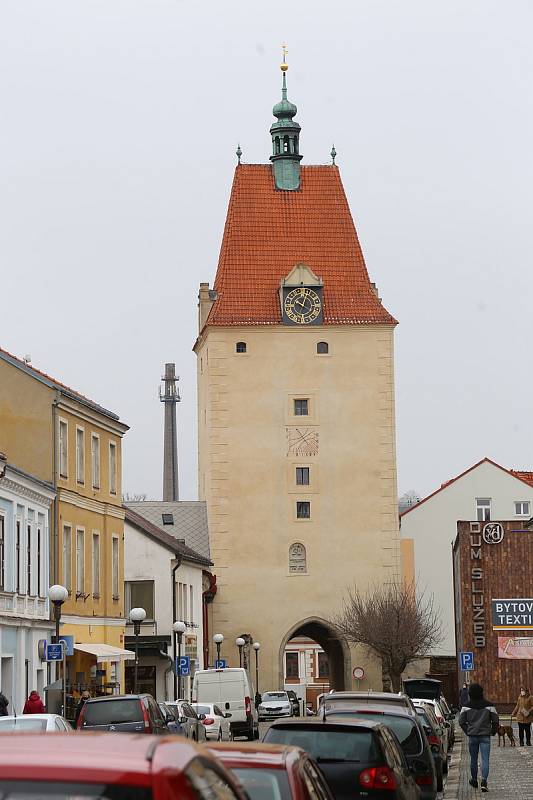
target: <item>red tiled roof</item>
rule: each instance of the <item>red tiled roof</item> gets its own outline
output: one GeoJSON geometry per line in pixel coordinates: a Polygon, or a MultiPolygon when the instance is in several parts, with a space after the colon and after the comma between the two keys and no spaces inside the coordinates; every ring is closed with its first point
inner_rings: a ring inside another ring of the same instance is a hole
{"type": "Polygon", "coordinates": [[[334,166],[302,166],[301,171],[301,189],[297,191],[276,191],[271,165],[240,165],[236,167],[214,287],[218,295],[209,315],[208,325],[257,325],[282,323],[279,296],[280,282],[297,263],[304,263],[323,280],[324,324],[396,324],[396,320],[387,312],[373,291],[338,169],[334,166]]]}
{"type": "Polygon", "coordinates": [[[511,469],[510,471],[513,476],[518,478],[528,484],[533,486],[533,472],[527,471],[515,470],[511,469]]]}

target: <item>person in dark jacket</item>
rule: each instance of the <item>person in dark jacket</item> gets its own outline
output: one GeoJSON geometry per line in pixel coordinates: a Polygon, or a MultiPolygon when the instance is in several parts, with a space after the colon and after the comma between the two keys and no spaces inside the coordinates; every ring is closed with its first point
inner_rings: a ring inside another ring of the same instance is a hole
{"type": "Polygon", "coordinates": [[[6,698],[4,694],[0,691],[0,716],[7,716],[8,714],[8,710],[7,710],[9,703],[8,699],[6,698]]]}
{"type": "Polygon", "coordinates": [[[461,708],[459,719],[459,725],[468,737],[468,742],[470,757],[471,778],[469,782],[472,787],[478,788],[478,756],[481,752],[481,792],[488,792],[487,784],[489,772],[490,752],[490,737],[498,732],[499,718],[495,707],[483,697],[483,688],[478,683],[472,683],[469,688],[469,699],[467,704],[461,708]]]}
{"type": "Polygon", "coordinates": [[[76,707],[75,716],[75,727],[77,727],[78,720],[82,709],[86,701],[90,699],[90,695],[88,691],[84,691],[81,696],[79,701],[76,707]]]}
{"type": "Polygon", "coordinates": [[[469,700],[468,687],[467,683],[465,682],[462,687],[460,691],[459,698],[459,710],[464,706],[466,706],[469,700]]]}
{"type": "Polygon", "coordinates": [[[33,690],[30,694],[24,706],[23,714],[40,714],[47,712],[38,692],[33,690]]]}

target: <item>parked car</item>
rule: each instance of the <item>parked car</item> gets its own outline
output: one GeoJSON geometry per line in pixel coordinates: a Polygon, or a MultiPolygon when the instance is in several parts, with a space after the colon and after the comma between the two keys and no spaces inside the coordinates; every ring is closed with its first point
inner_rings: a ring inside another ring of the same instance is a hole
{"type": "Polygon", "coordinates": [[[14,737],[4,736],[0,750],[0,785],[2,796],[15,800],[35,800],[48,797],[57,800],[69,800],[74,797],[89,800],[116,800],[121,797],[130,800],[167,800],[172,797],[181,800],[212,800],[215,796],[227,800],[247,800],[235,776],[206,750],[176,737],[150,737],[121,734],[111,736],[88,733],[81,736],[63,734],[52,737],[44,737],[40,734],[21,734],[14,737]]]}
{"type": "Polygon", "coordinates": [[[332,800],[332,795],[325,779],[313,759],[300,748],[278,745],[260,744],[244,745],[236,744],[219,744],[212,746],[212,753],[236,775],[251,800],[332,800]]]}
{"type": "Polygon", "coordinates": [[[15,732],[73,732],[72,727],[68,721],[60,715],[43,713],[45,714],[29,714],[18,716],[0,716],[0,733],[15,732]]]}
{"type": "Polygon", "coordinates": [[[415,700],[423,700],[436,701],[441,710],[443,719],[447,723],[449,744],[451,749],[455,742],[455,731],[454,724],[455,714],[444,696],[442,684],[441,680],[426,678],[404,680],[403,685],[405,693],[415,700]]]}
{"type": "Polygon", "coordinates": [[[419,800],[420,793],[395,734],[386,726],[374,720],[360,719],[348,719],[340,720],[332,717],[328,720],[304,718],[274,721],[265,734],[264,741],[270,743],[299,746],[314,758],[324,775],[336,800],[353,800],[357,798],[386,798],[390,800],[419,800]]]}
{"type": "Polygon", "coordinates": [[[300,709],[300,701],[295,691],[293,690],[287,690],[287,694],[291,703],[293,712],[293,716],[299,717],[301,712],[300,709]]]}
{"type": "Polygon", "coordinates": [[[443,729],[438,724],[434,716],[427,707],[415,706],[418,715],[422,724],[434,758],[437,777],[437,787],[438,791],[443,791],[443,777],[448,768],[447,754],[445,750],[443,729]]]}
{"type": "Polygon", "coordinates": [[[179,722],[183,729],[184,735],[193,741],[200,742],[205,742],[207,739],[205,727],[202,723],[205,716],[203,713],[198,715],[191,704],[184,700],[179,700],[175,701],[166,701],[166,705],[175,709],[179,722]]]}
{"type": "Polygon", "coordinates": [[[254,695],[254,690],[246,670],[242,668],[217,669],[199,670],[195,672],[193,683],[193,700],[197,703],[215,703],[225,712],[231,713],[231,732],[234,737],[245,736],[250,740],[259,738],[258,723],[258,714],[253,701],[254,695]]]}
{"type": "Polygon", "coordinates": [[[159,701],[158,704],[169,731],[172,734],[186,736],[184,727],[179,720],[178,708],[167,705],[168,703],[159,701]]]}
{"type": "Polygon", "coordinates": [[[431,709],[435,716],[437,723],[443,730],[445,742],[446,753],[450,752],[452,748],[452,740],[451,733],[452,723],[446,719],[445,713],[440,705],[441,704],[437,701],[426,699],[416,699],[415,697],[414,701],[417,705],[421,705],[431,709]]]}
{"type": "Polygon", "coordinates": [[[198,715],[205,715],[203,722],[206,734],[208,740],[212,740],[228,742],[232,739],[230,724],[229,720],[232,715],[228,712],[223,712],[218,705],[212,703],[208,704],[204,704],[192,703],[191,705],[198,715]]]}
{"type": "Polygon", "coordinates": [[[358,705],[369,704],[374,707],[378,704],[381,706],[403,708],[410,710],[413,714],[415,713],[413,704],[411,700],[406,694],[400,693],[376,692],[349,692],[339,691],[322,695],[319,704],[319,712],[323,705],[329,710],[336,705],[342,705],[344,706],[354,704],[358,705]]]}
{"type": "Polygon", "coordinates": [[[282,717],[289,717],[293,716],[292,704],[286,691],[269,691],[262,694],[261,702],[258,707],[258,716],[259,720],[282,717]]]}
{"type": "Polygon", "coordinates": [[[148,694],[130,694],[132,695],[113,696],[113,695],[95,698],[89,698],[84,704],[79,715],[77,725],[78,730],[110,731],[117,732],[159,734],[168,734],[169,730],[166,722],[158,705],[152,696],[148,694]]]}
{"type": "Polygon", "coordinates": [[[408,710],[392,708],[382,710],[371,707],[338,706],[331,712],[326,712],[326,719],[334,718],[339,719],[347,718],[368,719],[379,721],[392,730],[396,736],[401,746],[410,769],[420,790],[421,800],[436,800],[438,790],[436,766],[432,751],[421,721],[417,714],[411,714],[408,710]]]}

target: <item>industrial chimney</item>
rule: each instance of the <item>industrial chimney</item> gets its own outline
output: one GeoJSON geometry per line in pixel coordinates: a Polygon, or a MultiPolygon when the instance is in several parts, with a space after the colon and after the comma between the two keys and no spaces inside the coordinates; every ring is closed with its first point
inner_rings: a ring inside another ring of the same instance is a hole
{"type": "Polygon", "coordinates": [[[164,454],[163,477],[163,501],[179,501],[178,466],[177,433],[176,405],[181,399],[176,384],[180,377],[175,375],[175,363],[165,363],[165,373],[162,377],[164,389],[160,391],[160,399],[165,405],[164,430],[164,454]]]}

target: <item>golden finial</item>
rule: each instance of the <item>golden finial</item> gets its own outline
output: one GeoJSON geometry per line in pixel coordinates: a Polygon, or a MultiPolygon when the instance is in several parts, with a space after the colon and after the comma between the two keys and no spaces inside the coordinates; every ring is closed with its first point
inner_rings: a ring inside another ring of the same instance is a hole
{"type": "Polygon", "coordinates": [[[286,58],[288,51],[287,45],[286,44],[282,44],[282,48],[283,60],[282,64],[280,66],[281,71],[285,73],[288,69],[288,65],[286,62],[286,58]]]}

